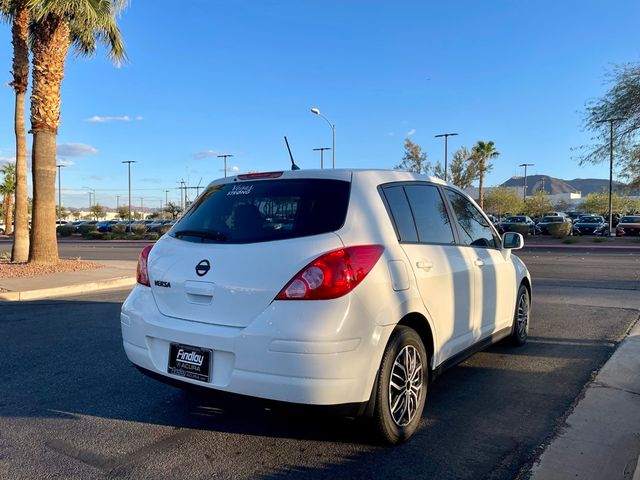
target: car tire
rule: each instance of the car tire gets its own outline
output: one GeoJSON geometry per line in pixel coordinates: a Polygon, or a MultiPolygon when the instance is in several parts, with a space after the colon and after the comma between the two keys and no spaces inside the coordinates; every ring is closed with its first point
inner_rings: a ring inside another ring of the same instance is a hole
{"type": "Polygon", "coordinates": [[[512,344],[519,346],[523,345],[527,342],[530,316],[531,312],[530,296],[527,288],[522,284],[519,288],[516,303],[512,331],[510,339],[512,344]]]}
{"type": "Polygon", "coordinates": [[[429,359],[421,338],[413,328],[399,325],[392,334],[384,353],[378,374],[377,388],[375,392],[375,405],[373,415],[374,426],[380,440],[384,443],[392,445],[404,442],[414,434],[420,422],[425,404],[429,380],[429,359]],[[405,374],[408,366],[409,374],[405,374]]]}

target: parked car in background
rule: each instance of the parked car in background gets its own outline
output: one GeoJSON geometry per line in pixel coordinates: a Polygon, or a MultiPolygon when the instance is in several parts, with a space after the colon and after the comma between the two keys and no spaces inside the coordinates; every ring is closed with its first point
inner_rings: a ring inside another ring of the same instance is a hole
{"type": "Polygon", "coordinates": [[[552,215],[550,216],[546,216],[542,217],[540,221],[537,225],[538,232],[543,235],[550,235],[549,228],[549,224],[560,223],[566,223],[571,225],[571,220],[567,217],[559,215],[552,215]]]}
{"type": "Polygon", "coordinates": [[[640,236],[640,215],[628,215],[620,218],[616,228],[616,236],[640,236]]]}
{"type": "Polygon", "coordinates": [[[107,221],[102,221],[97,223],[96,225],[99,232],[104,233],[111,231],[111,226],[119,222],[116,220],[111,220],[107,221]]]}
{"type": "Polygon", "coordinates": [[[526,342],[531,294],[530,277],[525,265],[512,251],[523,246],[522,234],[507,232],[502,239],[486,216],[466,193],[436,178],[404,172],[368,171],[331,169],[248,174],[219,179],[209,185],[167,235],[144,249],[138,260],[137,284],[121,308],[123,347],[131,363],[153,378],[185,387],[196,386],[268,399],[311,405],[340,405],[356,415],[369,415],[382,440],[393,444],[409,439],[420,423],[430,381],[446,368],[504,337],[519,345],[526,342]]]}
{"type": "Polygon", "coordinates": [[[573,235],[594,235],[602,232],[603,228],[608,224],[602,216],[596,215],[581,215],[575,222],[573,225],[573,235]]]}
{"type": "MultiPolygon", "coordinates": [[[[519,215],[517,216],[511,216],[504,219],[498,224],[499,228],[497,229],[502,233],[512,231],[514,226],[522,226],[528,229],[528,233],[535,236],[536,230],[536,226],[533,220],[527,216],[519,215]]],[[[520,230],[518,233],[522,233],[520,230]]]]}
{"type": "Polygon", "coordinates": [[[96,220],[92,220],[90,221],[80,221],[76,226],[75,224],[76,229],[75,227],[76,232],[79,232],[80,227],[83,225],[97,225],[98,221],[96,220]]]}

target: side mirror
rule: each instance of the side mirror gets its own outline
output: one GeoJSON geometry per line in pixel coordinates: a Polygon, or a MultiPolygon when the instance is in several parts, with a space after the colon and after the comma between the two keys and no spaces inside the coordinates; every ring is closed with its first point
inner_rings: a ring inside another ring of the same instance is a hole
{"type": "Polygon", "coordinates": [[[523,236],[519,233],[511,232],[507,232],[503,235],[502,242],[502,249],[508,249],[517,250],[523,248],[524,242],[523,236]]]}

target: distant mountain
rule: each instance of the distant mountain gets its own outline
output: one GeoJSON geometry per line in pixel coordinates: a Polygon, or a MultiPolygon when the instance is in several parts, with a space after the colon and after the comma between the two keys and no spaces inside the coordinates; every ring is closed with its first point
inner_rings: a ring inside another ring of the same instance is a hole
{"type": "MultiPolygon", "coordinates": [[[[543,190],[549,194],[554,194],[580,192],[583,197],[591,193],[596,193],[608,191],[609,183],[608,179],[581,179],[565,180],[545,175],[531,175],[527,177],[527,195],[532,195],[537,192],[543,190]]],[[[630,192],[626,184],[613,181],[613,189],[615,193],[635,195],[639,195],[640,192],[630,192]]],[[[517,176],[511,178],[500,185],[506,187],[522,187],[524,181],[523,177],[517,176]]]]}

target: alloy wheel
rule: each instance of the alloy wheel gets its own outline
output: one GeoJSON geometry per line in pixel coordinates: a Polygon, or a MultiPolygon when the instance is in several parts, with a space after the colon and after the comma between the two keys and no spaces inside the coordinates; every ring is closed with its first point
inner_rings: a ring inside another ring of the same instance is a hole
{"type": "Polygon", "coordinates": [[[389,385],[389,404],[391,415],[395,424],[401,427],[408,425],[415,416],[423,394],[423,383],[424,375],[422,361],[418,350],[412,345],[405,345],[400,351],[396,357],[391,371],[389,385]]]}

